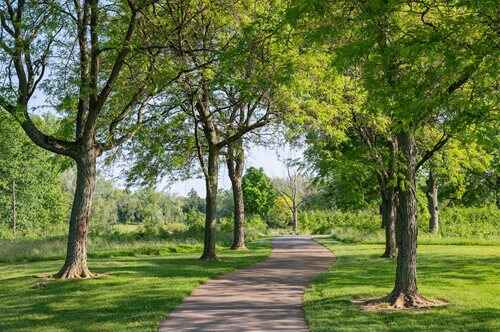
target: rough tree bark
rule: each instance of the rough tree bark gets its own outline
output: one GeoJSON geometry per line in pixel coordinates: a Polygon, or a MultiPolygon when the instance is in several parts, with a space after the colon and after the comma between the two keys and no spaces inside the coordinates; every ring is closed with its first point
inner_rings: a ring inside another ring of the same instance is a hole
{"type": "Polygon", "coordinates": [[[396,197],[396,192],[395,188],[385,188],[381,190],[382,202],[382,206],[381,210],[382,216],[382,224],[384,225],[385,233],[385,250],[382,256],[383,257],[391,258],[396,257],[397,250],[396,241],[396,229],[395,231],[397,214],[396,197]]]}
{"type": "Polygon", "coordinates": [[[206,214],[205,219],[204,242],[204,248],[203,253],[200,259],[209,261],[217,259],[215,247],[216,243],[216,232],[215,228],[217,208],[218,177],[219,161],[219,148],[214,144],[209,143],[208,149],[207,176],[205,177],[206,187],[206,214]]]}
{"type": "Polygon", "coordinates": [[[92,209],[92,202],[95,190],[96,178],[96,161],[100,151],[92,144],[82,148],[80,157],[76,158],[77,172],[75,194],[70,216],[66,258],[63,266],[55,276],[57,278],[70,279],[89,278],[94,275],[89,271],[87,263],[87,238],[92,209]]]}
{"type": "Polygon", "coordinates": [[[426,189],[427,205],[430,216],[429,223],[429,231],[434,234],[438,233],[439,227],[439,222],[438,199],[438,186],[436,177],[433,171],[430,169],[426,183],[427,186],[426,189]]]}
{"type": "Polygon", "coordinates": [[[408,307],[419,307],[427,302],[418,292],[417,286],[416,269],[417,233],[417,227],[416,214],[417,210],[416,189],[416,145],[413,133],[409,132],[401,132],[398,136],[398,141],[404,165],[401,171],[405,177],[399,181],[398,187],[399,197],[398,216],[396,228],[396,236],[398,249],[397,260],[395,285],[393,290],[388,297],[390,304],[397,308],[408,307]]]}
{"type": "Polygon", "coordinates": [[[230,248],[236,250],[238,249],[246,249],[245,240],[244,224],[245,218],[244,203],[243,198],[242,179],[244,168],[244,163],[245,159],[242,141],[241,139],[236,142],[228,146],[227,159],[227,166],[229,175],[231,182],[233,194],[234,208],[233,242],[230,248]]]}

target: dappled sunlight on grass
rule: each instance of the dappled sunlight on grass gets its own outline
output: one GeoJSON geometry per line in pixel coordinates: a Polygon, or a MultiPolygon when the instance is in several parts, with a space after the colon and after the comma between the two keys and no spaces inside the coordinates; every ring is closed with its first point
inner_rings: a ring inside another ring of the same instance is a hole
{"type": "Polygon", "coordinates": [[[165,254],[165,256],[149,256],[102,258],[94,258],[89,261],[91,270],[103,275],[98,279],[75,281],[46,281],[35,276],[43,273],[57,271],[62,261],[43,261],[30,263],[0,264],[0,331],[155,331],[160,320],[177,306],[199,284],[219,274],[253,264],[264,259],[270,252],[270,246],[266,244],[250,245],[251,251],[235,251],[224,250],[220,252],[220,261],[207,263],[198,260],[198,254],[165,254]]]}
{"type": "Polygon", "coordinates": [[[393,261],[378,257],[383,251],[382,245],[353,245],[337,243],[326,240],[327,246],[333,250],[337,256],[337,261],[328,272],[320,276],[306,293],[305,300],[306,315],[312,332],[341,331],[500,331],[500,297],[500,246],[419,245],[418,276],[419,289],[424,296],[431,298],[443,298],[451,303],[446,307],[415,311],[383,312],[366,312],[351,303],[351,299],[378,297],[385,295],[392,290],[395,266],[393,261]]]}

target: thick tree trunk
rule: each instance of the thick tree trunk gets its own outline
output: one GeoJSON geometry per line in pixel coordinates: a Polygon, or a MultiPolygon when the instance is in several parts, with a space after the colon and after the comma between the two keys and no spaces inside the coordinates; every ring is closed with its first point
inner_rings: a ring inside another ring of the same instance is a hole
{"type": "Polygon", "coordinates": [[[232,187],[234,204],[234,215],[233,238],[233,242],[230,249],[246,249],[244,226],[245,217],[242,184],[242,177],[244,169],[244,152],[241,140],[228,148],[227,165],[232,187]]]}
{"type": "Polygon", "coordinates": [[[428,210],[430,215],[429,224],[429,231],[435,234],[439,231],[439,222],[438,199],[438,188],[437,181],[435,175],[432,170],[429,173],[426,183],[427,185],[426,191],[427,203],[428,210]]]}
{"type": "Polygon", "coordinates": [[[16,184],[15,180],[13,180],[12,185],[12,207],[11,205],[12,213],[12,230],[14,235],[15,235],[17,228],[17,208],[16,189],[16,184]]]}
{"type": "Polygon", "coordinates": [[[398,135],[399,146],[403,155],[404,167],[401,171],[403,172],[404,178],[400,180],[398,187],[399,195],[398,217],[396,228],[396,234],[398,250],[396,272],[395,286],[389,297],[389,302],[395,307],[417,307],[426,301],[418,294],[417,285],[416,272],[417,238],[417,228],[416,213],[417,209],[416,190],[416,146],[415,139],[412,133],[407,132],[403,132],[398,135]]]}
{"type": "Polygon", "coordinates": [[[386,257],[391,258],[396,257],[397,250],[396,241],[396,229],[395,231],[397,214],[396,203],[396,192],[394,188],[386,188],[382,190],[382,224],[384,225],[385,233],[385,250],[382,257],[386,257]]]}
{"type": "Polygon", "coordinates": [[[203,253],[200,259],[209,261],[217,259],[215,246],[216,244],[216,238],[215,236],[216,232],[215,227],[217,207],[218,178],[219,158],[219,149],[213,144],[209,144],[207,172],[206,177],[206,208],[204,242],[204,248],[203,253]]]}
{"type": "Polygon", "coordinates": [[[56,278],[67,279],[91,278],[93,274],[89,271],[87,263],[87,243],[88,227],[91,215],[93,195],[94,196],[96,177],[96,159],[98,155],[97,149],[93,147],[89,147],[82,154],[80,158],[76,161],[77,169],[76,188],[70,218],[66,259],[64,264],[60,271],[55,275],[56,278]]]}

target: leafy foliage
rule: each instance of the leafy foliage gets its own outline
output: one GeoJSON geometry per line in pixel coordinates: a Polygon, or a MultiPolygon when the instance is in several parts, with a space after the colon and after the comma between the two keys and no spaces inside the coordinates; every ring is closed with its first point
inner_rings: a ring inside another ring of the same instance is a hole
{"type": "Polygon", "coordinates": [[[267,177],[262,168],[258,169],[253,167],[247,169],[242,181],[243,185],[243,192],[246,211],[248,214],[253,215],[252,214],[261,216],[262,218],[266,218],[274,205],[277,194],[272,184],[271,180],[267,177]]]}
{"type": "MultiPolygon", "coordinates": [[[[0,219],[4,229],[12,228],[13,218],[13,203],[15,207],[17,220],[16,231],[17,235],[49,234],[51,226],[63,224],[68,212],[70,195],[63,190],[62,180],[60,176],[63,169],[67,166],[67,162],[61,158],[56,157],[36,146],[27,138],[14,120],[6,114],[0,113],[0,173],[0,219]]],[[[50,126],[51,118],[44,119],[40,118],[38,122],[50,126]]],[[[5,236],[14,236],[13,232],[6,231],[5,236]]]]}

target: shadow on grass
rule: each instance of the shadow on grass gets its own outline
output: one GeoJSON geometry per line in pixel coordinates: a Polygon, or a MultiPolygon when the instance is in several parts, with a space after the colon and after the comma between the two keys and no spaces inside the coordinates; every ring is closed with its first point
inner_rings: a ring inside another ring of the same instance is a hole
{"type": "MultiPolygon", "coordinates": [[[[91,280],[73,281],[57,281],[49,282],[42,287],[36,288],[31,287],[38,281],[32,276],[39,272],[40,263],[27,264],[21,267],[23,276],[2,279],[0,293],[0,331],[123,331],[127,330],[138,331],[156,331],[160,320],[177,306],[199,284],[219,274],[254,264],[267,256],[267,249],[261,248],[254,252],[225,253],[220,261],[207,263],[199,261],[196,256],[176,255],[168,257],[123,257],[112,259],[94,259],[89,262],[93,272],[106,273],[103,277],[91,280]]],[[[43,262],[45,268],[57,267],[60,262],[43,262]]]]}
{"type": "Polygon", "coordinates": [[[329,272],[318,277],[306,295],[305,312],[312,332],[341,331],[500,331],[500,301],[497,296],[499,280],[500,254],[490,256],[477,248],[471,253],[467,254],[468,247],[429,247],[421,250],[418,260],[418,281],[420,290],[424,296],[431,298],[443,298],[449,301],[450,305],[446,307],[412,311],[382,312],[366,312],[350,302],[354,299],[379,297],[390,293],[394,280],[395,261],[379,258],[379,252],[383,246],[373,246],[333,244],[332,249],[340,248],[337,254],[337,261],[329,272]]]}
{"type": "Polygon", "coordinates": [[[349,299],[325,299],[325,300],[308,302],[307,306],[316,308],[321,307],[321,311],[329,311],[329,315],[325,317],[316,314],[308,318],[312,332],[353,331],[423,331],[427,332],[432,331],[498,331],[498,317],[500,317],[500,309],[488,307],[482,309],[436,308],[410,312],[406,311],[394,312],[366,312],[353,305],[349,299]]]}

